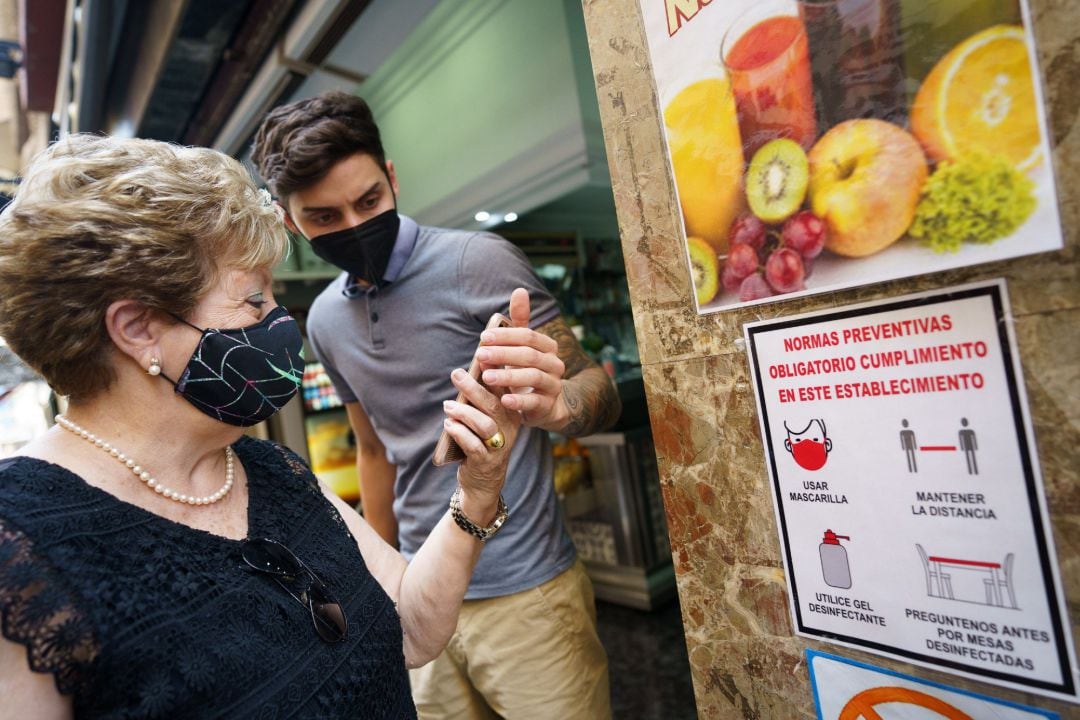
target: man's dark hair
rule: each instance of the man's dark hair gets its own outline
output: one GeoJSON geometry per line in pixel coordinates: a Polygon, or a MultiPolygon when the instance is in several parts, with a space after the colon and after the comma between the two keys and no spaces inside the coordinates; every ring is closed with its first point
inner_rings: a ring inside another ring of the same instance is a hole
{"type": "Polygon", "coordinates": [[[385,172],[387,168],[379,131],[369,107],[362,98],[339,91],[334,91],[275,108],[264,120],[256,135],[252,156],[259,172],[275,196],[282,199],[319,181],[339,161],[357,153],[370,154],[385,172]]]}

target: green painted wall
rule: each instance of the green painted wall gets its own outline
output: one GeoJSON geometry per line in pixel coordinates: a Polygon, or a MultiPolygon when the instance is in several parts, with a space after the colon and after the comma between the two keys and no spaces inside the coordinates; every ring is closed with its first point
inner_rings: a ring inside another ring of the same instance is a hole
{"type": "MultiPolygon", "coordinates": [[[[582,92],[582,79],[590,79],[587,50],[583,43],[581,11],[575,0],[446,0],[438,5],[403,45],[358,91],[371,105],[383,132],[384,146],[395,165],[401,187],[400,208],[423,221],[446,221],[451,214],[480,209],[479,202],[520,201],[521,194],[544,196],[544,189],[562,188],[558,194],[539,198],[542,203],[588,181],[590,159],[586,141],[586,126],[595,133],[599,126],[591,80],[582,92]],[[583,102],[592,106],[583,118],[583,102]],[[525,193],[526,187],[536,186],[536,193],[525,193]]],[[[505,207],[520,212],[529,208],[505,207]]]]}

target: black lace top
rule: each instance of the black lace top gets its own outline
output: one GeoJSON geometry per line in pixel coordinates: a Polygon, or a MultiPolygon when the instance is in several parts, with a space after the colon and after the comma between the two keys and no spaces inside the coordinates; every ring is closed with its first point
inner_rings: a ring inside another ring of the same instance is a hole
{"type": "Polygon", "coordinates": [[[0,617],[4,636],[25,646],[32,669],[54,674],[59,691],[72,695],[76,718],[415,718],[404,662],[400,621],[390,599],[367,570],[354,539],[334,507],[323,497],[311,472],[295,454],[272,443],[245,438],[233,446],[247,473],[249,488],[249,537],[268,537],[284,544],[317,574],[341,604],[349,622],[346,640],[331,645],[318,637],[309,612],[270,577],[249,571],[241,558],[239,542],[176,523],[118,499],[56,465],[24,456],[0,462],[0,617]]]}

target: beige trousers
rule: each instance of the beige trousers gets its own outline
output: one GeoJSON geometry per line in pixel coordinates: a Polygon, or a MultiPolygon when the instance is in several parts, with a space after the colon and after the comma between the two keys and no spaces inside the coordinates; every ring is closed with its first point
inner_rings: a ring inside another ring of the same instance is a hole
{"type": "Polygon", "coordinates": [[[595,603],[591,583],[579,559],[570,569],[535,588],[506,596],[464,602],[456,631],[445,651],[431,663],[410,671],[412,689],[420,720],[489,720],[499,718],[510,720],[608,720],[611,716],[607,658],[596,631],[595,603]]]}

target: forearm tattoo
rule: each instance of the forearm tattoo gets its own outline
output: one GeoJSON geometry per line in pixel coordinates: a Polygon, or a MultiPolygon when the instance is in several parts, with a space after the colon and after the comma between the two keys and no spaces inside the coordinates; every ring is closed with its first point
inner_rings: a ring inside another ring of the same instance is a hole
{"type": "Polygon", "coordinates": [[[585,352],[563,319],[559,317],[537,328],[537,331],[555,340],[558,346],[557,354],[565,366],[562,392],[564,401],[569,411],[569,419],[564,427],[555,431],[568,436],[577,437],[604,430],[614,424],[621,412],[621,402],[614,384],[611,379],[585,352]]]}

